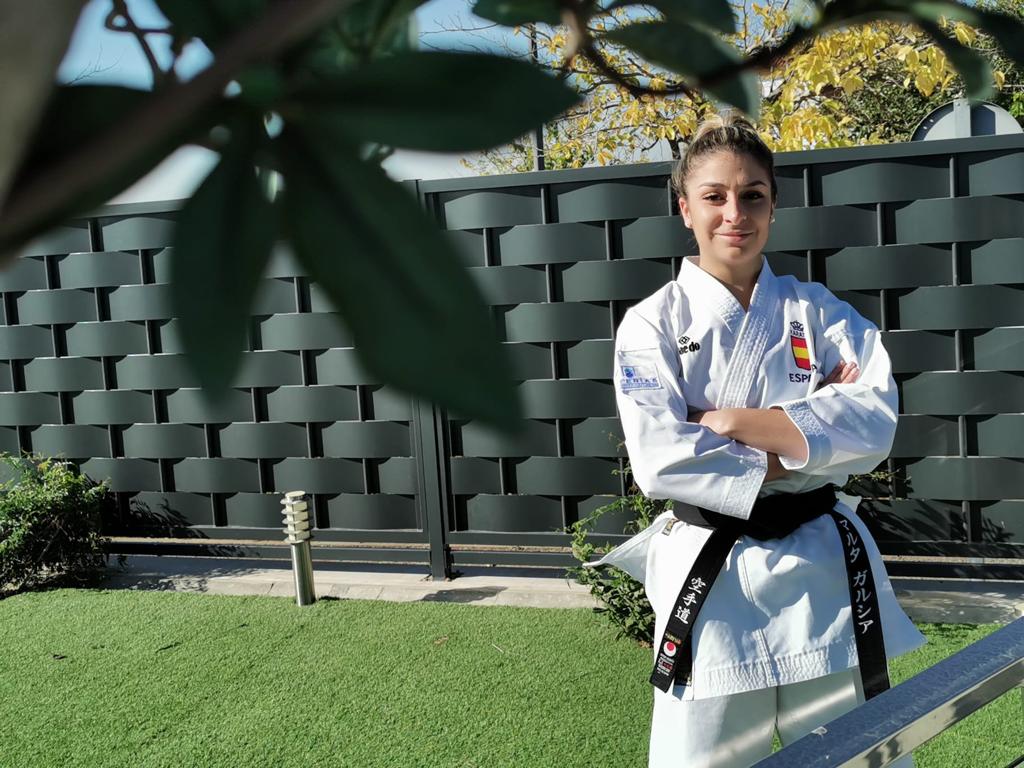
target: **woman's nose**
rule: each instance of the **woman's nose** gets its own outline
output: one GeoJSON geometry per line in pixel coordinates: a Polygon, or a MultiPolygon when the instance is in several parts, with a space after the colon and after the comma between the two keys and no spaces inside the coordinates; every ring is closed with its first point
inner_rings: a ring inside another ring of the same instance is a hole
{"type": "Polygon", "coordinates": [[[731,198],[726,201],[723,213],[727,221],[736,222],[745,217],[745,212],[738,198],[731,198]]]}

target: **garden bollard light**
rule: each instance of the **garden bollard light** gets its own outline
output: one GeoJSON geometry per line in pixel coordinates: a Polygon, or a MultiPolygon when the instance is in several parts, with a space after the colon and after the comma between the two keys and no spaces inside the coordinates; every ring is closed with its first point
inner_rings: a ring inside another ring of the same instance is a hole
{"type": "Polygon", "coordinates": [[[291,491],[286,493],[282,502],[286,540],[291,546],[291,552],[297,604],[301,606],[309,605],[315,602],[314,580],[309,539],[311,537],[308,506],[305,491],[291,491]]]}

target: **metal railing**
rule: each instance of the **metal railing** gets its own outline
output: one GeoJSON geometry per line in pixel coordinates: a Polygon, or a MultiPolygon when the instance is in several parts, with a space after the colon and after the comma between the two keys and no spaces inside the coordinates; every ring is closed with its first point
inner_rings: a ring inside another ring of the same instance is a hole
{"type": "MultiPolygon", "coordinates": [[[[1013,688],[1024,685],[1024,617],[1012,623],[838,718],[756,764],[756,768],[882,768],[923,744],[1013,688]]],[[[1022,765],[1024,754],[1010,765],[1022,765]]]]}

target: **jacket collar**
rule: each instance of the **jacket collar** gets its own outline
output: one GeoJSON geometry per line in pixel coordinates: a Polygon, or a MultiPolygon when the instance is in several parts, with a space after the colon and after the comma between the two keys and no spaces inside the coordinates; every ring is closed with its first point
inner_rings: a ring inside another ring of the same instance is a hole
{"type": "MultiPolygon", "coordinates": [[[[718,314],[733,334],[738,333],[747,314],[740,303],[724,284],[697,265],[693,257],[685,257],[677,279],[691,298],[696,298],[718,314]]],[[[775,296],[776,290],[775,282],[776,278],[762,254],[762,266],[752,294],[749,312],[760,313],[767,308],[769,299],[775,296]]]]}

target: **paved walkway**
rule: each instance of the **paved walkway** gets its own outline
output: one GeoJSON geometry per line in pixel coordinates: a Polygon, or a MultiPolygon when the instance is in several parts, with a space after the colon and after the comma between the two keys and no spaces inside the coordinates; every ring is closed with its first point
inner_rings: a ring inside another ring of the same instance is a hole
{"type": "MultiPolygon", "coordinates": [[[[484,568],[463,570],[465,574],[447,582],[434,582],[419,568],[397,566],[368,568],[354,565],[318,562],[314,564],[316,592],[319,597],[405,601],[442,601],[483,605],[502,605],[573,608],[597,606],[588,588],[541,570],[536,576],[523,569],[484,568]]],[[[282,561],[166,556],[128,555],[125,571],[115,573],[106,583],[106,587],[242,595],[295,596],[290,563],[282,561]]],[[[1006,623],[1024,615],[1024,582],[1012,582],[899,578],[892,580],[901,603],[913,620],[929,622],[1006,623]]]]}

